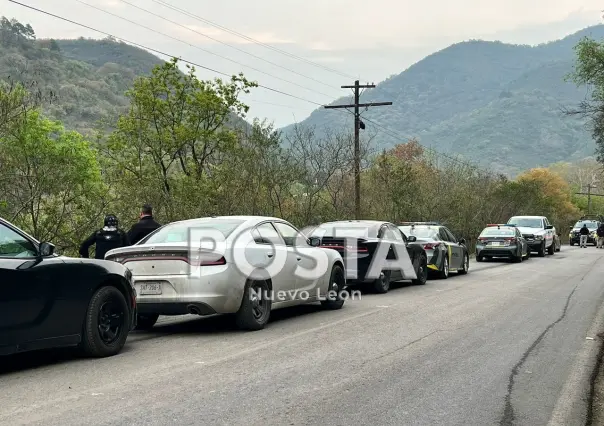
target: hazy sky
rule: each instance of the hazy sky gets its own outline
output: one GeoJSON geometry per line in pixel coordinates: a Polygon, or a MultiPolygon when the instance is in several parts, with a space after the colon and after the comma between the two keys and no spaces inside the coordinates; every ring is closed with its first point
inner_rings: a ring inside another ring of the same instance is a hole
{"type": "MultiPolygon", "coordinates": [[[[603,5],[601,0],[436,0],[411,1],[405,0],[233,0],[229,1],[187,0],[19,0],[25,4],[59,15],[114,35],[229,74],[241,72],[263,85],[303,99],[299,99],[262,88],[257,89],[245,99],[251,107],[250,116],[267,117],[280,127],[303,119],[315,108],[349,93],[338,87],[353,83],[354,78],[377,83],[390,75],[397,74],[424,57],[453,43],[470,39],[500,40],[505,42],[534,44],[557,39],[591,25],[600,23],[603,5]],[[208,21],[313,62],[316,66],[269,49],[211,25],[208,21]],[[87,3],[132,21],[128,22],[82,4],[87,3]],[[162,2],[181,9],[184,13],[168,9],[162,2]]],[[[105,37],[100,34],[5,1],[1,0],[1,15],[31,24],[39,38],[105,37]]],[[[207,71],[199,71],[200,78],[211,78],[217,75],[207,71]]]]}

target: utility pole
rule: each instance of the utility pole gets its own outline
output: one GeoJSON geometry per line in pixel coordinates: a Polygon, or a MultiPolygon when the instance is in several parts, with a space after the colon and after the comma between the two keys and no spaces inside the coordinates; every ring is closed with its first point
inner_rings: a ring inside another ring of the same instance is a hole
{"type": "Polygon", "coordinates": [[[587,193],[582,192],[574,193],[577,195],[587,195],[588,199],[588,203],[587,212],[588,216],[591,212],[591,197],[594,196],[600,197],[604,197],[604,195],[598,194],[592,194],[591,190],[597,188],[596,184],[590,183],[587,186],[587,193]]]}
{"type": "Polygon", "coordinates": [[[359,80],[356,80],[354,86],[347,85],[340,87],[345,89],[349,88],[354,90],[354,104],[346,105],[337,105],[325,106],[326,109],[335,109],[354,108],[354,115],[355,119],[354,124],[354,167],[355,189],[355,219],[359,220],[361,219],[360,198],[361,187],[360,170],[360,130],[365,128],[365,124],[361,121],[359,109],[363,107],[383,106],[392,105],[392,102],[365,103],[363,104],[360,103],[360,88],[375,88],[375,84],[360,85],[359,80]]]}

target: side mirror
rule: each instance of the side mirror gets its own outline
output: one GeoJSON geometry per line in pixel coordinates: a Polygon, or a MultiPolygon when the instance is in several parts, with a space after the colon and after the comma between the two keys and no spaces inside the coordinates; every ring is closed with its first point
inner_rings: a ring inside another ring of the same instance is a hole
{"type": "Polygon", "coordinates": [[[50,256],[54,254],[55,246],[52,244],[48,242],[42,242],[39,246],[39,253],[40,257],[45,257],[50,256]]]}
{"type": "Polygon", "coordinates": [[[309,240],[309,245],[313,246],[314,247],[319,247],[321,244],[321,239],[317,237],[310,237],[309,240]]]}
{"type": "Polygon", "coordinates": [[[416,242],[417,240],[418,239],[414,236],[409,236],[408,238],[407,236],[407,241],[410,242],[416,242]]]}
{"type": "Polygon", "coordinates": [[[549,225],[545,226],[546,231],[547,230],[549,230],[553,229],[553,225],[549,225]]]}
{"type": "Polygon", "coordinates": [[[458,241],[460,245],[461,244],[464,245],[466,244],[466,240],[463,238],[462,238],[458,241]]]}

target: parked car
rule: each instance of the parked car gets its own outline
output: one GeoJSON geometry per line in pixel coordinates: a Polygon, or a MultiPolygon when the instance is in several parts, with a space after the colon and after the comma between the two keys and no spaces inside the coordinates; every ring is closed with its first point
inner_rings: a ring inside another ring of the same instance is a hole
{"type": "Polygon", "coordinates": [[[540,257],[544,257],[546,253],[553,255],[556,251],[560,251],[561,241],[559,236],[555,228],[545,216],[514,216],[508,220],[507,224],[513,224],[518,228],[529,245],[530,251],[537,252],[540,257]]]}
{"type": "Polygon", "coordinates": [[[457,239],[453,233],[446,227],[436,222],[403,222],[398,228],[407,236],[415,236],[417,241],[412,244],[422,245],[428,257],[428,267],[431,272],[437,274],[439,278],[446,279],[451,271],[461,274],[467,274],[469,270],[469,251],[466,245],[465,238],[457,239]]]}
{"type": "Polygon", "coordinates": [[[55,254],[53,245],[47,242],[40,242],[7,221],[0,218],[0,284],[2,288],[0,295],[0,356],[33,350],[60,347],[79,346],[86,355],[104,357],[117,354],[123,347],[130,331],[136,324],[136,295],[131,280],[131,273],[123,265],[102,260],[74,259],[55,254]]]}
{"type": "Polygon", "coordinates": [[[525,259],[529,259],[531,252],[528,243],[519,230],[515,225],[505,224],[489,224],[480,234],[477,240],[476,247],[476,259],[478,262],[495,257],[501,257],[511,259],[517,262],[521,262],[525,259]]]}
{"type": "Polygon", "coordinates": [[[219,314],[235,314],[237,325],[245,330],[260,330],[268,323],[272,310],[300,304],[320,301],[327,309],[341,309],[345,300],[346,281],[343,260],[337,252],[311,246],[306,236],[288,222],[278,218],[251,216],[223,216],[193,219],[166,224],[133,246],[110,250],[105,258],[125,265],[131,270],[138,295],[138,329],[152,329],[160,315],[176,315],[193,314],[204,316],[219,314]],[[299,273],[299,269],[312,270],[317,260],[322,260],[324,269],[312,276],[299,273]]]}
{"type": "Polygon", "coordinates": [[[569,240],[569,244],[572,246],[580,243],[580,230],[585,224],[590,232],[587,243],[596,246],[597,244],[597,236],[596,232],[601,222],[597,220],[591,219],[583,218],[576,222],[575,225],[570,227],[569,240]]]}
{"type": "Polygon", "coordinates": [[[416,241],[415,237],[406,237],[394,224],[387,222],[364,220],[325,222],[313,230],[310,238],[318,240],[321,247],[330,248],[339,253],[346,261],[348,286],[358,286],[364,284],[370,284],[376,293],[385,293],[389,291],[391,281],[398,281],[404,278],[401,271],[391,270],[383,270],[378,278],[367,278],[369,268],[380,243],[390,244],[387,259],[395,259],[395,245],[397,251],[406,250],[411,260],[417,276],[412,283],[422,285],[427,281],[427,254],[421,245],[411,244],[416,241]],[[356,240],[356,246],[348,247],[346,243],[347,236],[356,240]],[[351,268],[352,260],[356,261],[356,269],[351,268]]]}

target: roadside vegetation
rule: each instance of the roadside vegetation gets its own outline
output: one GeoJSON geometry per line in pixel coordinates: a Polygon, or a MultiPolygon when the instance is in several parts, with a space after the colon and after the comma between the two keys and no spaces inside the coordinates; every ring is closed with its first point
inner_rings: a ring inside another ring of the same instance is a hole
{"type": "MultiPolygon", "coordinates": [[[[212,215],[266,215],[282,217],[301,227],[354,217],[352,134],[316,132],[313,127],[297,126],[284,137],[267,121],[252,119],[250,125],[241,125],[249,110],[239,97],[257,86],[240,74],[229,80],[200,81],[192,68],[182,69],[177,59],[154,66],[152,74],[140,76],[123,92],[128,106],[84,136],[46,115],[50,104],[59,109],[61,102],[50,89],[35,89],[30,80],[0,82],[0,215],[41,240],[51,241],[64,253],[75,254],[82,239],[99,227],[105,214],[117,214],[124,228],[136,221],[141,204],[151,203],[160,222],[212,215]]],[[[438,220],[471,243],[487,223],[505,222],[513,215],[546,215],[565,238],[568,228],[586,207],[585,197],[574,195],[586,181],[584,165],[560,163],[548,168],[530,169],[512,180],[457,159],[427,150],[415,140],[403,140],[391,150],[374,152],[372,134],[363,141],[362,210],[364,218],[394,221],[438,220]]],[[[26,27],[2,38],[13,43],[36,43],[26,27]]],[[[47,43],[41,48],[55,53],[57,44],[47,43]]],[[[600,174],[599,164],[590,162],[590,172],[600,174]]],[[[594,200],[592,207],[604,206],[602,200],[594,200]]]]}

